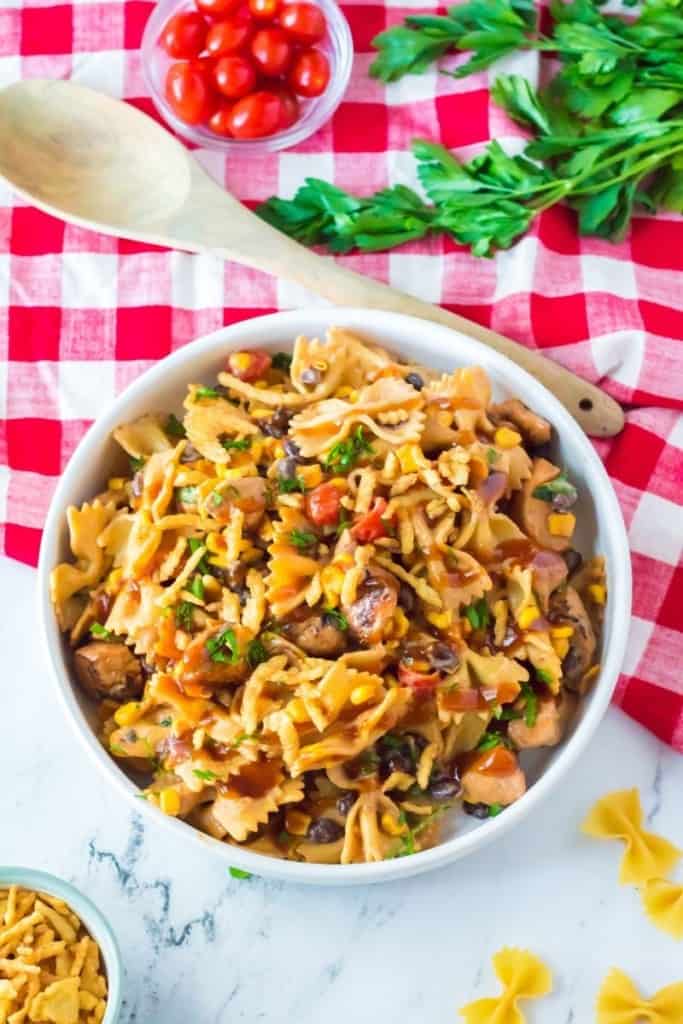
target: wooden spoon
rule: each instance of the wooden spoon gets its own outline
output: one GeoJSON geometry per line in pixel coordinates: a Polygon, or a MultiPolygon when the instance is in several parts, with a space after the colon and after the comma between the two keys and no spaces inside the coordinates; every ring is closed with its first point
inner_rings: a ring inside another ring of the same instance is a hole
{"type": "Polygon", "coordinates": [[[69,81],[36,79],[13,84],[0,92],[0,173],[21,196],[52,215],[103,233],[195,252],[208,252],[293,281],[337,304],[376,308],[408,314],[444,324],[495,349],[532,374],[557,396],[588,434],[604,437],[620,432],[625,418],[618,404],[598,388],[544,357],[482,326],[341,267],[294,242],[259,219],[213,181],[175,138],[134,107],[69,81]]]}

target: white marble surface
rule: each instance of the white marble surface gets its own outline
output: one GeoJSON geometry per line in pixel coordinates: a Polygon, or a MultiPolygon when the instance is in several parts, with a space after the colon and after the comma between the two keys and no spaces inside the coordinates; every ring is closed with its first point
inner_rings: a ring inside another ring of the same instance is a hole
{"type": "Polygon", "coordinates": [[[426,1024],[455,1024],[459,1004],[497,991],[489,956],[506,943],[525,945],[546,957],[555,975],[555,994],[529,1007],[529,1024],[591,1024],[596,990],[611,965],[631,971],[646,992],[683,977],[682,947],[648,924],[635,891],[617,886],[618,844],[596,843],[578,834],[577,823],[595,798],[613,788],[639,785],[651,826],[683,845],[683,760],[619,712],[611,710],[579,767],[561,792],[498,844],[452,867],[403,882],[358,889],[313,889],[251,879],[237,882],[215,861],[133,813],[95,772],[65,721],[36,638],[33,571],[0,561],[0,766],[0,862],[43,868],[73,881],[100,905],[116,930],[125,957],[126,981],[122,1024],[207,1024],[243,1021],[276,1024],[374,1024],[379,1020],[411,1020],[426,1024]]]}

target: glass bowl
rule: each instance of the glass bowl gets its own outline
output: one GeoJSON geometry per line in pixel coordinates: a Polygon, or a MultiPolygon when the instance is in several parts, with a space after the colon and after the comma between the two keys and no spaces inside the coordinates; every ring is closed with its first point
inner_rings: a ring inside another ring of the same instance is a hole
{"type": "Polygon", "coordinates": [[[326,16],[328,29],[325,39],[316,46],[326,54],[330,65],[330,79],[327,89],[318,97],[310,99],[299,98],[301,116],[294,124],[285,130],[263,138],[240,140],[218,136],[202,125],[187,125],[174,114],[164,96],[164,82],[167,70],[175,59],[167,55],[158,42],[163,28],[170,17],[177,12],[195,10],[194,5],[186,0],[160,0],[152,12],[144,30],[141,48],[143,72],[153,103],[164,120],[182,137],[198,146],[226,152],[270,152],[294,146],[309,137],[328,121],[341,102],[350,78],[353,56],[353,44],[348,22],[335,0],[313,0],[326,16]]]}
{"type": "Polygon", "coordinates": [[[122,1003],[123,971],[120,949],[112,929],[101,911],[81,892],[69,882],[42,871],[15,866],[0,866],[0,888],[16,885],[26,889],[46,893],[64,901],[80,919],[99,947],[107,979],[107,1004],[102,1024],[115,1024],[119,1021],[122,1003]]]}

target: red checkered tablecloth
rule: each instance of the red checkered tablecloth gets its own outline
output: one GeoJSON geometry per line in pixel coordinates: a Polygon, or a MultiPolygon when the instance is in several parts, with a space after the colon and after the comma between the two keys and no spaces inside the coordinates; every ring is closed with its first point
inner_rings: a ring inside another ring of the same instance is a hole
{"type": "MultiPolygon", "coordinates": [[[[683,752],[683,517],[680,506],[683,489],[683,219],[673,215],[636,218],[629,237],[618,245],[577,236],[573,215],[564,208],[545,212],[531,233],[512,249],[489,261],[475,259],[464,249],[438,239],[385,254],[345,257],[346,265],[450,308],[544,353],[600,385],[628,407],[626,428],[619,439],[598,445],[620,500],[630,539],[635,589],[628,653],[616,696],[616,703],[683,752]]],[[[6,555],[35,565],[45,513],[55,482],[88,425],[109,400],[152,363],[197,336],[237,320],[310,302],[311,297],[282,281],[210,258],[118,241],[66,225],[24,205],[0,183],[0,528],[6,555]]],[[[289,195],[311,173],[362,193],[394,181],[416,184],[408,145],[415,135],[440,140],[467,158],[492,136],[515,148],[522,134],[489,99],[487,73],[457,80],[431,72],[386,87],[368,77],[371,37],[413,10],[390,2],[344,3],[355,41],[354,73],[345,100],[328,126],[292,151],[243,158],[200,152],[205,167],[241,199],[253,203],[275,193],[289,195]]],[[[32,76],[67,77],[123,98],[152,114],[144,84],[138,47],[152,4],[143,0],[80,0],[68,3],[0,1],[0,86],[32,76]]],[[[509,58],[506,68],[537,78],[536,56],[509,58]]]]}

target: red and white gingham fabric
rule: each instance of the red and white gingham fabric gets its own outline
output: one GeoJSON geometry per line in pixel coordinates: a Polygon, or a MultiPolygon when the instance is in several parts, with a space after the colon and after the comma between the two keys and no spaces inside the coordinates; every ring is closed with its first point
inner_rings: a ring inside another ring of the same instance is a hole
{"type": "MultiPolygon", "coordinates": [[[[600,385],[628,407],[626,430],[616,441],[598,445],[621,502],[631,542],[635,589],[628,653],[615,701],[664,739],[683,752],[683,517],[680,506],[683,485],[683,219],[672,215],[636,218],[629,238],[617,245],[577,237],[573,215],[566,208],[546,211],[530,235],[492,261],[473,259],[465,249],[441,240],[411,245],[393,253],[345,257],[346,265],[441,304],[547,354],[600,385]]],[[[57,478],[88,425],[109,400],[152,363],[197,336],[233,321],[313,301],[298,289],[253,271],[207,258],[118,241],[68,226],[24,205],[0,183],[0,517],[4,553],[35,565],[45,512],[57,478]]],[[[362,194],[395,180],[415,184],[408,146],[415,135],[439,140],[468,157],[492,136],[514,147],[522,134],[489,100],[487,73],[457,81],[432,72],[385,87],[367,76],[372,36],[417,8],[363,0],[342,5],[352,27],[356,54],[352,79],[344,102],[326,128],[292,151],[248,158],[199,153],[206,168],[243,200],[253,204],[274,193],[290,196],[306,175],[317,175],[362,194]]],[[[72,3],[0,1],[0,86],[31,76],[68,77],[123,98],[152,114],[143,81],[138,46],[152,3],[142,0],[78,0],[72,3]]],[[[534,78],[538,73],[535,56],[510,58],[507,66],[534,78]]]]}

